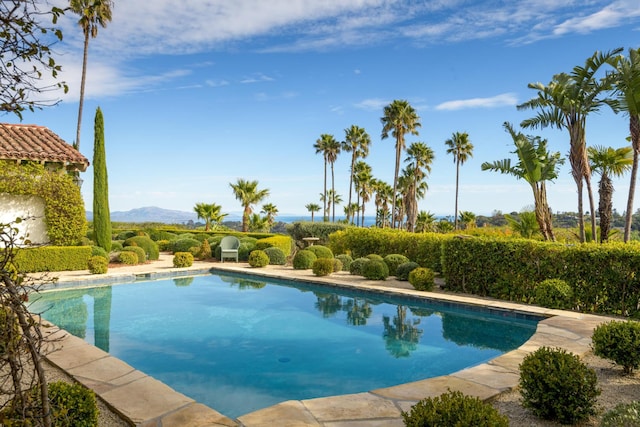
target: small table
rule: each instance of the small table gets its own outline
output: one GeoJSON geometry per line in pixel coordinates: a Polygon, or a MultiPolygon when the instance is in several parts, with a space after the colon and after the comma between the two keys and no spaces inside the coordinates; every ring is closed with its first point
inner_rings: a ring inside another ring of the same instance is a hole
{"type": "Polygon", "coordinates": [[[313,246],[315,242],[316,242],[320,239],[316,237],[306,237],[301,240],[305,241],[308,245],[309,246],[313,246]]]}

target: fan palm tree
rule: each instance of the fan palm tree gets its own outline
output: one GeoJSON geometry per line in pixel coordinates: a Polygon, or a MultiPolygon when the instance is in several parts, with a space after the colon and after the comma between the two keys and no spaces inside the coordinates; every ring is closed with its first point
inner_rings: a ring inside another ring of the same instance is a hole
{"type": "Polygon", "coordinates": [[[409,231],[414,231],[418,213],[417,207],[418,203],[417,198],[418,194],[417,190],[424,184],[426,191],[426,184],[424,180],[431,171],[431,165],[435,159],[435,155],[432,149],[422,142],[414,142],[407,148],[407,157],[404,161],[410,163],[410,175],[414,182],[411,183],[411,192],[405,197],[407,221],[409,231]]]}
{"type": "Polygon", "coordinates": [[[261,213],[265,214],[266,218],[269,228],[273,226],[273,224],[275,221],[275,217],[278,213],[278,209],[275,205],[271,203],[266,203],[268,204],[263,205],[261,211],[261,213]]]}
{"type": "MultiPolygon", "coordinates": [[[[324,186],[323,199],[325,203],[324,208],[324,220],[328,222],[330,208],[327,204],[329,200],[327,196],[327,165],[331,164],[332,190],[334,190],[334,164],[340,151],[340,143],[335,139],[333,135],[327,134],[322,134],[314,146],[316,150],[316,154],[322,154],[324,159],[324,186]]],[[[333,218],[335,221],[335,205],[334,210],[333,218]]]]}
{"type": "Polygon", "coordinates": [[[632,167],[633,161],[632,147],[624,147],[616,149],[610,147],[594,146],[587,149],[590,162],[590,167],[593,172],[600,173],[601,177],[599,184],[599,204],[600,228],[600,239],[602,243],[608,240],[613,212],[612,198],[614,190],[613,183],[610,177],[620,177],[632,167]]]}
{"type": "Polygon", "coordinates": [[[270,227],[269,221],[267,216],[263,217],[256,213],[252,213],[249,218],[248,231],[255,232],[267,232],[270,227]]]}
{"type": "Polygon", "coordinates": [[[587,156],[585,131],[586,127],[586,120],[589,114],[597,111],[605,104],[612,105],[612,100],[600,96],[611,87],[611,79],[607,78],[599,79],[595,77],[601,66],[607,63],[613,64],[615,55],[619,53],[622,49],[618,49],[605,53],[595,52],[591,57],[587,59],[584,66],[575,66],[570,74],[562,73],[555,75],[550,83],[546,86],[541,83],[530,83],[528,87],[537,91],[536,97],[516,107],[520,110],[525,109],[537,109],[538,113],[532,118],[524,120],[520,125],[525,128],[534,128],[555,127],[559,129],[565,128],[569,131],[570,141],[569,159],[572,171],[572,176],[577,186],[578,194],[578,216],[580,231],[580,239],[583,243],[586,239],[583,210],[583,183],[586,185],[590,204],[592,235],[596,234],[595,206],[591,184],[591,172],[587,156]]]}
{"type": "MultiPolygon", "coordinates": [[[[373,180],[372,173],[372,169],[370,165],[363,161],[359,161],[354,164],[354,183],[355,191],[357,199],[358,212],[360,211],[361,205],[360,201],[361,199],[361,182],[368,181],[368,185],[371,186],[371,180],[373,180]]],[[[360,216],[356,214],[357,225],[365,225],[360,223],[360,216]]]]}
{"type": "Polygon", "coordinates": [[[319,211],[321,208],[318,204],[312,203],[308,203],[310,204],[305,205],[305,207],[311,214],[311,222],[314,222],[314,216],[315,212],[319,211]]]}
{"type": "Polygon", "coordinates": [[[416,219],[415,232],[422,232],[422,233],[426,232],[433,231],[436,219],[434,214],[428,211],[420,211],[416,219]]]}
{"type": "Polygon", "coordinates": [[[469,211],[461,211],[459,217],[460,222],[464,225],[467,230],[476,228],[476,216],[473,212],[469,211]]]}
{"type": "Polygon", "coordinates": [[[113,0],[70,0],[70,10],[80,16],[78,23],[82,29],[84,36],[84,41],[83,62],[81,80],[76,140],[74,146],[78,151],[80,147],[80,141],[81,127],[85,88],[88,53],[89,39],[97,37],[99,26],[105,28],[107,24],[112,18],[112,14],[113,0]]]}
{"type": "Polygon", "coordinates": [[[455,200],[454,229],[458,230],[458,205],[459,183],[459,172],[460,166],[464,164],[473,154],[473,146],[469,140],[469,135],[466,133],[455,132],[449,140],[448,138],[445,142],[448,148],[446,152],[453,155],[453,160],[456,165],[456,181],[455,200]]]}
{"type": "Polygon", "coordinates": [[[335,205],[342,203],[342,196],[336,193],[335,193],[333,189],[329,189],[327,192],[326,197],[321,192],[320,196],[320,200],[324,202],[326,206],[327,211],[331,211],[333,206],[333,210],[335,211],[335,205]]]}
{"type": "Polygon", "coordinates": [[[258,190],[258,180],[250,181],[239,178],[235,184],[230,183],[230,187],[232,188],[235,198],[240,201],[243,207],[242,228],[242,232],[248,232],[249,228],[250,216],[253,212],[252,206],[260,202],[269,195],[269,189],[258,190]]]}
{"type": "Polygon", "coordinates": [[[504,216],[507,221],[510,228],[524,238],[532,239],[538,231],[536,227],[536,215],[534,212],[525,210],[519,213],[517,217],[515,217],[509,214],[504,214],[504,216]]]}
{"type": "Polygon", "coordinates": [[[221,214],[221,206],[214,203],[210,204],[202,203],[196,203],[194,210],[197,215],[198,219],[203,219],[205,222],[205,231],[210,231],[212,224],[217,224],[221,222],[227,214],[221,214]]]}
{"type": "MultiPolygon", "coordinates": [[[[405,100],[395,100],[384,108],[383,116],[381,120],[383,126],[381,138],[386,139],[391,134],[396,140],[395,148],[396,150],[392,207],[395,211],[397,205],[396,201],[401,154],[405,147],[405,136],[408,132],[413,135],[419,135],[417,128],[421,127],[420,118],[414,108],[405,100]]],[[[393,213],[394,223],[395,228],[395,219],[397,215],[393,213]]]]}
{"type": "Polygon", "coordinates": [[[378,227],[385,228],[389,223],[389,202],[391,201],[393,194],[393,188],[387,183],[380,180],[374,180],[373,187],[375,193],[376,219],[376,224],[378,227]]]}
{"type": "MultiPolygon", "coordinates": [[[[355,172],[354,168],[356,161],[360,158],[366,158],[369,153],[369,146],[371,142],[370,137],[364,128],[353,125],[349,128],[345,129],[345,141],[342,142],[342,150],[351,153],[350,179],[349,190],[348,206],[352,204],[352,197],[353,183],[355,172]]],[[[348,214],[347,221],[351,218],[348,214]]]]}
{"type": "Polygon", "coordinates": [[[559,152],[551,153],[547,150],[547,141],[537,137],[527,136],[515,131],[510,123],[506,122],[502,125],[510,135],[516,148],[514,152],[518,158],[518,162],[512,166],[510,158],[490,163],[485,161],[481,166],[481,170],[489,170],[512,175],[519,179],[524,179],[531,187],[534,197],[534,210],[540,231],[545,240],[555,240],[549,206],[548,205],[545,182],[556,179],[558,175],[558,169],[564,162],[559,152]]]}
{"type": "Polygon", "coordinates": [[[364,228],[365,220],[365,208],[371,197],[373,191],[372,182],[374,178],[371,173],[371,167],[365,163],[365,167],[361,168],[358,172],[355,178],[357,185],[356,184],[358,198],[359,202],[361,201],[360,207],[361,209],[361,219],[358,223],[364,228]]]}

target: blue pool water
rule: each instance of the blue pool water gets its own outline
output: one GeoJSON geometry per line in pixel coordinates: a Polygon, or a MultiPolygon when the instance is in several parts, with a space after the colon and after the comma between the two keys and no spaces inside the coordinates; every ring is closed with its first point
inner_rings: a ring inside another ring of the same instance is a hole
{"type": "Polygon", "coordinates": [[[524,343],[534,333],[538,318],[443,303],[428,303],[415,299],[400,299],[374,294],[239,275],[220,274],[131,283],[121,285],[41,293],[31,307],[32,312],[44,312],[45,318],[198,401],[230,417],[234,417],[287,400],[361,392],[446,374],[487,361],[524,343]]]}

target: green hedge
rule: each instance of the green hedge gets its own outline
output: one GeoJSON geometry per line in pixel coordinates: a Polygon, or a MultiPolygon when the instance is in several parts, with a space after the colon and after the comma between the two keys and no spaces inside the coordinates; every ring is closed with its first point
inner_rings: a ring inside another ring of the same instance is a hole
{"type": "Polygon", "coordinates": [[[264,250],[269,247],[276,247],[281,249],[285,255],[285,256],[289,256],[292,252],[292,240],[290,236],[280,235],[275,235],[273,236],[259,239],[256,243],[256,249],[264,250]]]}
{"type": "Polygon", "coordinates": [[[53,271],[62,271],[85,270],[88,268],[88,261],[91,256],[92,249],[91,246],[44,246],[35,248],[21,249],[17,250],[15,258],[15,264],[19,272],[27,273],[53,271]]]}
{"type": "Polygon", "coordinates": [[[333,233],[338,231],[353,228],[345,224],[334,223],[319,221],[321,222],[296,222],[286,225],[286,231],[299,245],[302,249],[306,246],[302,239],[306,237],[316,237],[319,239],[317,244],[322,245],[327,245],[329,241],[329,236],[333,233]]]}

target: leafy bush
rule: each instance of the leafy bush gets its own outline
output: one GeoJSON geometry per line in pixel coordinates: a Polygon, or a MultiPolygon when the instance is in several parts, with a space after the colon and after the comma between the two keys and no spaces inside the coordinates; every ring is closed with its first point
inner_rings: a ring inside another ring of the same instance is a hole
{"type": "Polygon", "coordinates": [[[79,384],[72,384],[61,381],[48,383],[49,398],[51,405],[53,422],[53,426],[93,427],[98,425],[98,420],[99,412],[95,395],[93,391],[79,384]]]}
{"type": "Polygon", "coordinates": [[[306,237],[315,237],[319,238],[318,245],[326,245],[329,240],[329,235],[337,231],[346,229],[348,227],[344,224],[324,222],[323,221],[317,222],[296,222],[286,225],[286,231],[297,243],[301,248],[304,243],[302,239],[306,237]]]}
{"type": "Polygon", "coordinates": [[[250,253],[256,248],[255,241],[256,243],[256,239],[250,238],[245,238],[240,240],[241,241],[240,245],[238,249],[238,257],[239,261],[247,261],[250,253]]]}
{"type": "Polygon", "coordinates": [[[107,273],[108,267],[108,261],[104,256],[96,255],[89,258],[88,263],[88,268],[91,274],[103,274],[107,273]]]}
{"type": "Polygon", "coordinates": [[[123,241],[129,238],[136,236],[136,232],[131,230],[126,230],[120,232],[116,235],[115,240],[121,240],[123,241]]]}
{"type": "Polygon", "coordinates": [[[259,239],[256,243],[256,249],[264,250],[268,247],[276,247],[282,250],[286,257],[290,255],[292,251],[292,240],[290,236],[282,235],[277,235],[259,239]]]}
{"type": "Polygon", "coordinates": [[[317,258],[312,264],[312,270],[315,276],[326,276],[334,272],[334,258],[317,258]]]}
{"type": "Polygon", "coordinates": [[[370,260],[375,260],[384,261],[384,258],[380,255],[375,253],[371,253],[371,254],[366,255],[366,259],[367,258],[370,260]]]}
{"type": "Polygon", "coordinates": [[[573,297],[573,293],[572,289],[564,280],[556,279],[548,279],[536,284],[534,302],[541,306],[554,309],[570,309],[573,305],[572,301],[573,297]]]}
{"type": "Polygon", "coordinates": [[[349,255],[345,254],[341,254],[336,256],[336,259],[340,260],[342,264],[342,270],[344,271],[348,271],[350,270],[350,266],[353,261],[353,258],[349,255]]]}
{"type": "Polygon", "coordinates": [[[343,266],[341,261],[337,258],[333,258],[333,271],[336,272],[343,271],[343,266]]]}
{"type": "Polygon", "coordinates": [[[126,246],[122,249],[121,253],[124,252],[132,252],[136,253],[139,265],[145,262],[146,262],[146,253],[143,248],[142,248],[138,246],[126,246]]]}
{"type": "Polygon", "coordinates": [[[434,280],[435,276],[434,272],[428,268],[419,267],[414,269],[409,273],[408,278],[409,283],[417,290],[431,292],[429,291],[433,291],[435,284],[434,280]]]}
{"type": "Polygon", "coordinates": [[[578,356],[561,349],[553,349],[546,347],[541,347],[536,351],[526,356],[520,366],[520,387],[524,407],[529,409],[537,416],[551,420],[556,420],[563,424],[573,424],[587,418],[595,413],[595,403],[600,391],[597,386],[597,380],[595,372],[584,364],[578,356]]]}
{"type": "Polygon", "coordinates": [[[318,258],[334,258],[333,252],[328,247],[320,245],[314,245],[307,247],[306,250],[313,252],[316,256],[318,258]]]}
{"type": "Polygon", "coordinates": [[[413,270],[419,267],[419,264],[415,262],[410,261],[399,265],[398,266],[396,270],[396,278],[399,280],[403,281],[407,281],[409,276],[409,273],[413,270]]]}
{"type": "Polygon", "coordinates": [[[251,267],[263,267],[269,264],[269,257],[264,251],[260,250],[253,250],[248,257],[248,262],[251,267]]]}
{"type": "Polygon", "coordinates": [[[187,252],[190,248],[195,246],[200,247],[200,242],[193,238],[180,238],[173,241],[171,241],[169,247],[170,251],[175,253],[180,252],[187,252]]]}
{"type": "Polygon", "coordinates": [[[640,401],[636,401],[629,403],[623,403],[619,404],[614,408],[606,412],[602,418],[600,425],[600,427],[640,427],[640,401]]]}
{"type": "Polygon", "coordinates": [[[363,267],[362,274],[365,278],[372,280],[385,280],[389,275],[389,269],[386,263],[382,260],[375,259],[371,259],[368,263],[365,263],[363,267]]]}
{"type": "Polygon", "coordinates": [[[161,240],[166,240],[168,241],[176,238],[176,234],[165,230],[149,229],[147,230],[146,230],[148,235],[152,240],[157,242],[161,240]]]}
{"type": "Polygon", "coordinates": [[[41,247],[22,249],[17,251],[14,262],[18,270],[25,273],[52,271],[63,271],[86,270],[92,250],[90,246],[43,246],[41,247]]]}
{"type": "Polygon", "coordinates": [[[286,257],[283,251],[278,247],[268,247],[263,250],[265,254],[269,257],[269,264],[274,265],[286,265],[286,257]]]}
{"type": "Polygon", "coordinates": [[[594,353],[598,356],[611,360],[617,364],[622,365],[624,374],[629,374],[640,366],[640,322],[634,321],[613,321],[601,324],[595,328],[592,337],[592,342],[594,353]]]}
{"type": "Polygon", "coordinates": [[[203,240],[199,248],[198,252],[197,257],[202,260],[210,259],[212,257],[212,253],[211,248],[209,243],[207,239],[203,240]]]}
{"type": "Polygon", "coordinates": [[[364,267],[371,260],[368,258],[363,257],[353,260],[353,261],[350,265],[349,271],[351,275],[357,275],[362,276],[364,267]]]}
{"type": "Polygon", "coordinates": [[[112,240],[111,247],[111,251],[114,252],[121,251],[123,247],[123,242],[116,240],[112,240]]]}
{"type": "Polygon", "coordinates": [[[388,254],[383,259],[387,265],[389,269],[389,275],[396,276],[397,267],[401,264],[411,261],[407,257],[401,254],[388,254]]]}
{"type": "Polygon", "coordinates": [[[92,246],[91,255],[92,256],[101,256],[108,260],[110,258],[109,257],[105,249],[99,246],[92,246]]]}
{"type": "Polygon", "coordinates": [[[178,252],[174,254],[173,263],[173,267],[180,268],[189,267],[193,265],[194,259],[193,255],[189,252],[178,252]]]}
{"type": "Polygon", "coordinates": [[[410,412],[402,412],[404,423],[407,427],[442,426],[481,427],[509,427],[508,418],[498,412],[495,408],[476,397],[468,396],[459,391],[449,391],[437,397],[423,399],[413,406],[410,412]]]}
{"type": "Polygon", "coordinates": [[[138,264],[138,256],[135,252],[131,251],[123,251],[118,254],[117,261],[125,265],[134,265],[138,264]]]}
{"type": "Polygon", "coordinates": [[[135,236],[125,240],[122,246],[137,246],[143,248],[147,260],[159,260],[159,249],[157,244],[151,238],[144,236],[135,236]],[[135,243],[135,245],[132,244],[135,243]]]}
{"type": "Polygon", "coordinates": [[[302,250],[297,252],[293,259],[293,268],[299,270],[308,269],[312,268],[313,262],[317,260],[317,256],[313,252],[306,250],[302,250]]]}

